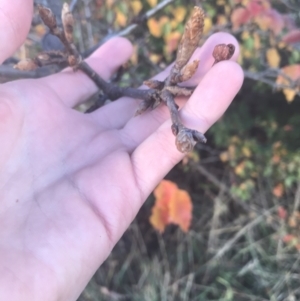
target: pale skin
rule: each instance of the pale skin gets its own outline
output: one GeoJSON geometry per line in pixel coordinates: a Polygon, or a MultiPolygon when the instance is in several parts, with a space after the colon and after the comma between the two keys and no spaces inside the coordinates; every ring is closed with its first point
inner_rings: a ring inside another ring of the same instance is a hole
{"type": "MultiPolygon", "coordinates": [[[[170,169],[184,157],[177,151],[170,128],[171,123],[167,109],[163,106],[137,117],[133,117],[139,101],[127,98],[123,98],[88,115],[77,112],[71,108],[82,102],[97,90],[94,84],[81,72],[73,73],[70,69],[59,74],[36,80],[22,80],[0,85],[0,300],[21,301],[67,301],[76,299],[97,269],[110,253],[112,249],[134,218],[146,198],[170,169]]],[[[201,66],[192,83],[200,83],[190,99],[180,99],[181,116],[186,126],[205,132],[221,117],[240,88],[243,80],[241,68],[235,63],[238,53],[238,44],[232,36],[220,33],[212,36],[196,54],[201,66]],[[211,68],[213,61],[211,55],[213,46],[220,43],[233,43],[237,49],[231,61],[222,62],[211,68]]],[[[0,63],[12,55],[24,41],[28,33],[32,14],[32,0],[0,0],[0,63]]],[[[95,52],[88,62],[99,74],[108,79],[121,64],[127,61],[131,54],[132,46],[125,38],[114,38],[95,52]]],[[[166,71],[158,78],[166,78],[166,71]]]]}

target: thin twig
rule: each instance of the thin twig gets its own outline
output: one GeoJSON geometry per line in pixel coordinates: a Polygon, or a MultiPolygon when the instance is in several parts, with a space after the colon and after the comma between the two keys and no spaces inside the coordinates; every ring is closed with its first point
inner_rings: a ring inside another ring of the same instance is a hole
{"type": "Polygon", "coordinates": [[[229,251],[240,238],[244,235],[251,229],[260,223],[278,209],[278,207],[276,206],[264,212],[264,213],[257,217],[245,226],[234,235],[234,237],[227,241],[225,245],[219,250],[213,258],[209,260],[210,263],[218,260],[225,255],[225,253],[229,251]]]}
{"type": "Polygon", "coordinates": [[[233,194],[229,187],[228,187],[218,179],[204,167],[201,165],[199,164],[193,167],[204,176],[221,191],[223,191],[227,193],[233,201],[247,211],[252,210],[256,211],[255,208],[252,207],[243,202],[237,197],[233,194]]]}
{"type": "MultiPolygon", "coordinates": [[[[134,30],[140,26],[140,22],[138,23],[131,24],[122,30],[118,32],[111,34],[110,32],[110,34],[106,36],[94,46],[87,50],[82,56],[86,57],[90,55],[103,44],[109,39],[113,37],[120,37],[127,36],[133,32],[134,30]]],[[[165,7],[175,1],[176,0],[164,0],[161,2],[141,16],[139,16],[139,20],[141,20],[145,22],[165,7]]]]}
{"type": "Polygon", "coordinates": [[[73,12],[78,2],[78,0],[72,0],[70,4],[70,11],[73,12]]]}
{"type": "Polygon", "coordinates": [[[295,214],[299,209],[300,203],[300,182],[298,182],[297,188],[294,201],[294,206],[293,210],[295,214]]]}
{"type": "Polygon", "coordinates": [[[144,90],[127,87],[125,88],[116,86],[116,85],[107,82],[100,77],[85,61],[83,61],[78,65],[78,69],[82,71],[90,77],[103,92],[103,93],[107,95],[110,100],[115,100],[121,97],[122,96],[126,96],[138,99],[146,100],[147,101],[154,98],[158,97],[156,90],[152,89],[144,90]]]}
{"type": "MultiPolygon", "coordinates": [[[[284,78],[288,80],[292,83],[290,85],[278,84],[276,83],[276,79],[279,74],[279,72],[275,75],[270,75],[270,70],[268,70],[261,72],[253,72],[246,70],[244,70],[244,74],[246,78],[253,79],[253,80],[262,82],[269,85],[270,86],[275,90],[280,90],[288,88],[294,88],[295,84],[293,80],[287,77],[287,75],[282,72],[281,71],[280,75],[286,77],[284,78]],[[271,77],[272,79],[269,78],[271,77]]],[[[299,96],[300,96],[300,92],[295,93],[299,96]]]]}
{"type": "Polygon", "coordinates": [[[219,195],[214,198],[214,205],[213,216],[211,221],[211,225],[207,244],[207,248],[209,252],[213,252],[215,251],[217,235],[218,235],[216,231],[219,227],[220,221],[220,217],[222,213],[222,208],[221,210],[223,204],[224,190],[220,190],[219,193],[219,195]]]}

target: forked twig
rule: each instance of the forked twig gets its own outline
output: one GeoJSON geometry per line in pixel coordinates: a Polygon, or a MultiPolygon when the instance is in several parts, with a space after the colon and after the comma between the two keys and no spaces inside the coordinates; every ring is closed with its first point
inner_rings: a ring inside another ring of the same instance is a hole
{"type": "MultiPolygon", "coordinates": [[[[41,53],[35,58],[20,62],[14,67],[23,70],[31,70],[46,65],[64,63],[72,67],[74,71],[79,69],[92,79],[95,83],[109,99],[115,100],[123,96],[127,96],[143,100],[136,112],[136,116],[149,109],[153,109],[162,103],[166,105],[170,111],[172,123],[172,131],[176,138],[176,146],[179,151],[185,153],[191,151],[197,142],[206,142],[205,136],[196,130],[185,127],[180,120],[178,107],[175,101],[175,96],[189,96],[193,93],[193,89],[183,87],[179,84],[188,80],[195,74],[199,64],[199,60],[195,60],[190,63],[190,58],[198,46],[203,31],[205,12],[198,6],[194,7],[192,14],[186,24],[184,32],[178,48],[176,59],[168,77],[164,81],[150,80],[144,82],[150,89],[144,90],[127,87],[128,88],[119,87],[102,79],[82,58],[73,41],[73,37],[74,19],[68,4],[64,3],[62,11],[62,27],[58,26],[55,16],[49,8],[39,5],[39,13],[45,25],[49,28],[51,33],[57,37],[63,44],[65,48],[64,52],[57,51],[41,53]]],[[[215,47],[213,54],[216,63],[222,60],[227,60],[231,58],[234,52],[234,46],[231,44],[220,44],[215,47]]]]}

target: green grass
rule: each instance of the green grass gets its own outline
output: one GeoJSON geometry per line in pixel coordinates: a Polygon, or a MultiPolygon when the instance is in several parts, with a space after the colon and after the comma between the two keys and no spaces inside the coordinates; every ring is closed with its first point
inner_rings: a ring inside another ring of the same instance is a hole
{"type": "MultiPolygon", "coordinates": [[[[177,300],[202,301],[208,300],[237,301],[262,301],[266,300],[283,301],[300,300],[300,282],[299,255],[294,248],[283,243],[281,238],[287,230],[285,222],[278,217],[276,200],[266,193],[266,190],[256,191],[252,200],[248,202],[248,209],[241,205],[229,195],[219,190],[204,177],[193,171],[193,175],[199,184],[195,185],[190,174],[190,183],[185,183],[193,197],[194,212],[191,230],[186,235],[174,226],[169,226],[166,232],[162,235],[157,234],[151,227],[148,220],[153,202],[152,197],[147,201],[136,219],[117,245],[108,259],[98,271],[81,296],[79,301],[118,300],[161,301],[177,300]],[[263,207],[267,202],[268,208],[263,207]]],[[[169,178],[175,180],[182,172],[182,166],[178,165],[170,174],[169,178]]],[[[291,198],[285,200],[286,205],[292,207],[295,200],[291,198]]]]}

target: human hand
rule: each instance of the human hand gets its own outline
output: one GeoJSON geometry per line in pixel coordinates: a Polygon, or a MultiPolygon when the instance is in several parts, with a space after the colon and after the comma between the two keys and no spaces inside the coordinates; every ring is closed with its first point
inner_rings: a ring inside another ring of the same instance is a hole
{"type": "MultiPolygon", "coordinates": [[[[0,237],[0,300],[21,301],[75,300],[131,222],[147,197],[162,178],[183,156],[175,147],[168,110],[163,106],[137,117],[133,117],[139,101],[128,98],[123,98],[90,114],[83,114],[71,109],[97,91],[93,82],[80,72],[74,73],[69,69],[62,73],[35,80],[22,80],[4,84],[0,86],[0,237]]],[[[242,84],[243,76],[240,67],[232,61],[222,62],[211,68],[213,61],[211,55],[214,45],[221,43],[232,43],[237,47],[233,60],[238,56],[238,45],[234,38],[227,34],[215,34],[197,53],[201,66],[193,80],[201,82],[188,102],[183,97],[177,101],[182,108],[181,116],[186,126],[204,132],[223,114],[242,84]]],[[[4,46],[0,54],[1,62],[12,54],[26,37],[31,19],[32,0],[0,0],[0,43],[4,46]]],[[[129,42],[121,37],[107,41],[87,62],[107,80],[118,67],[130,57],[132,48],[129,42]]],[[[165,71],[159,78],[167,76],[165,71]]]]}

